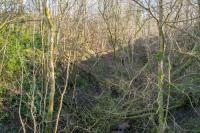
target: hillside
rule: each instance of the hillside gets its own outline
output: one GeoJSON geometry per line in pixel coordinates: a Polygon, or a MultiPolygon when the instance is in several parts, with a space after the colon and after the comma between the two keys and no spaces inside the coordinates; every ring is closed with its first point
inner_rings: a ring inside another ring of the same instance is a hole
{"type": "Polygon", "coordinates": [[[200,0],[106,0],[5,0],[0,2],[0,133],[196,133],[200,132],[200,60],[200,0]]]}

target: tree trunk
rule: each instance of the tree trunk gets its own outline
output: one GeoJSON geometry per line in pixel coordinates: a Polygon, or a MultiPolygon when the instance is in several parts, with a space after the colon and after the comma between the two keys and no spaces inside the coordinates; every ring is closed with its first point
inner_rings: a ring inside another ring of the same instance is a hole
{"type": "Polygon", "coordinates": [[[46,119],[47,123],[46,127],[45,132],[48,133],[52,132],[52,120],[54,108],[54,104],[55,88],[55,79],[54,56],[54,47],[56,32],[55,27],[52,21],[52,20],[48,6],[47,1],[44,5],[44,14],[47,20],[48,29],[50,30],[50,38],[49,55],[49,62],[48,60],[49,66],[49,94],[48,101],[47,114],[46,119]]]}
{"type": "Polygon", "coordinates": [[[163,0],[159,0],[158,2],[159,12],[158,27],[159,35],[159,45],[160,49],[159,54],[158,73],[158,99],[157,97],[158,109],[159,121],[158,132],[160,133],[164,133],[165,128],[164,113],[164,108],[163,95],[164,91],[163,87],[164,77],[164,66],[165,44],[164,40],[163,25],[163,15],[164,17],[163,10],[163,0]]]}
{"type": "Polygon", "coordinates": [[[186,21],[185,22],[185,26],[188,26],[189,24],[189,20],[190,6],[190,1],[188,0],[186,1],[185,2],[186,7],[185,10],[185,17],[186,21]]]}
{"type": "Polygon", "coordinates": [[[198,18],[199,16],[198,21],[198,25],[199,27],[198,28],[200,29],[200,0],[196,1],[198,2],[198,18]]]}

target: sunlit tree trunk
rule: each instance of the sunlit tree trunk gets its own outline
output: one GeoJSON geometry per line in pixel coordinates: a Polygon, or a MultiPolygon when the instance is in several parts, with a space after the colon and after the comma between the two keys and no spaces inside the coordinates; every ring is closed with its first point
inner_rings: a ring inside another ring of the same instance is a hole
{"type": "Polygon", "coordinates": [[[44,14],[46,18],[47,22],[47,25],[50,32],[50,36],[49,57],[49,62],[48,60],[49,66],[49,92],[48,101],[47,114],[46,119],[47,123],[45,131],[46,133],[50,133],[52,130],[52,120],[54,108],[54,104],[55,88],[55,77],[54,55],[54,49],[56,33],[55,27],[52,20],[50,12],[50,9],[48,7],[48,0],[45,4],[44,2],[44,14]]]}
{"type": "Polygon", "coordinates": [[[158,26],[159,38],[159,44],[160,50],[158,56],[159,56],[158,71],[158,96],[157,100],[158,104],[158,110],[159,120],[158,133],[163,133],[165,128],[164,115],[164,110],[163,95],[164,91],[163,87],[164,77],[164,66],[165,44],[164,40],[163,25],[163,15],[164,17],[163,10],[163,0],[159,0],[158,2],[159,12],[158,26]]]}

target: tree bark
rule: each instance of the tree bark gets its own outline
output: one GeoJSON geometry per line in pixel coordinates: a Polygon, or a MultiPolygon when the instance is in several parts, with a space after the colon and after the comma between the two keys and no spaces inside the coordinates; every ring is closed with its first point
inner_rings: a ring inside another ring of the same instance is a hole
{"type": "Polygon", "coordinates": [[[200,30],[200,0],[197,0],[198,4],[198,18],[199,16],[198,21],[198,27],[200,30]]]}
{"type": "Polygon", "coordinates": [[[45,132],[48,133],[52,132],[52,120],[54,108],[54,104],[55,88],[55,72],[54,68],[55,70],[54,61],[54,48],[56,33],[55,27],[52,21],[51,15],[49,10],[47,2],[44,5],[44,14],[46,18],[49,31],[50,31],[50,38],[49,55],[49,62],[48,60],[49,66],[49,94],[48,101],[47,114],[46,119],[47,123],[46,127],[45,132]]]}
{"type": "Polygon", "coordinates": [[[163,10],[163,0],[159,0],[158,2],[159,12],[158,26],[159,38],[159,48],[160,46],[159,54],[158,71],[158,96],[157,100],[158,106],[158,113],[159,119],[158,132],[160,133],[164,133],[165,128],[164,113],[164,108],[163,95],[164,91],[163,87],[164,81],[164,63],[165,47],[164,37],[163,28],[163,15],[164,17],[163,10]]]}

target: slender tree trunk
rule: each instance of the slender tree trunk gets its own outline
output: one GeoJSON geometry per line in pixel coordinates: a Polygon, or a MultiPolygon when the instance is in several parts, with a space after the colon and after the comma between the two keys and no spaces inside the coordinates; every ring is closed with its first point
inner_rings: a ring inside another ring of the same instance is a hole
{"type": "Polygon", "coordinates": [[[198,14],[200,17],[200,0],[197,0],[198,6],[198,14]]]}
{"type": "Polygon", "coordinates": [[[159,122],[158,133],[164,133],[165,128],[164,115],[164,109],[163,94],[164,88],[163,90],[164,74],[164,66],[165,44],[164,40],[163,25],[163,0],[159,0],[158,2],[159,12],[158,29],[159,33],[159,42],[160,48],[158,68],[158,96],[157,100],[158,104],[158,108],[159,122]]]}
{"type": "Polygon", "coordinates": [[[186,1],[185,2],[186,7],[185,10],[185,17],[186,21],[185,22],[185,26],[188,26],[189,22],[189,18],[190,8],[190,1],[188,0],[186,1]]]}
{"type": "Polygon", "coordinates": [[[198,21],[198,25],[199,27],[198,28],[200,29],[200,0],[197,0],[198,4],[198,18],[199,16],[198,21]]]}
{"type": "Polygon", "coordinates": [[[56,33],[55,27],[52,21],[51,15],[49,10],[47,2],[44,5],[44,14],[47,20],[47,24],[50,31],[50,38],[49,55],[49,63],[48,61],[49,65],[49,94],[48,101],[47,114],[46,119],[47,123],[46,127],[45,132],[48,133],[52,132],[52,120],[54,108],[54,104],[55,88],[55,72],[54,68],[55,70],[54,61],[54,48],[56,33]]]}

